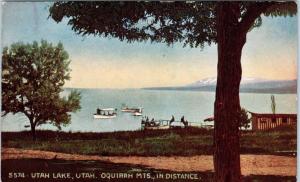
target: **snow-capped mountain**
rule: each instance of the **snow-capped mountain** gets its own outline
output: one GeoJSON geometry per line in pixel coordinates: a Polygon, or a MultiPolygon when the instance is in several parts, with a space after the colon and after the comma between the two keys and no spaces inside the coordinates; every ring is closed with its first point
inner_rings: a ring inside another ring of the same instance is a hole
{"type": "Polygon", "coordinates": [[[187,85],[185,86],[192,87],[206,86],[208,85],[213,86],[211,85],[216,85],[217,79],[213,77],[209,78],[206,78],[195,82],[187,85]]]}
{"type": "MultiPolygon", "coordinates": [[[[217,78],[215,77],[209,77],[211,78],[206,78],[195,82],[187,85],[185,86],[189,87],[193,87],[210,86],[215,86],[217,82],[217,78]]],[[[243,77],[241,81],[241,85],[252,83],[259,83],[264,82],[271,81],[273,80],[269,80],[260,78],[244,77],[243,77]]]]}
{"type": "MultiPolygon", "coordinates": [[[[240,92],[259,93],[297,93],[297,81],[296,79],[292,80],[274,80],[258,78],[244,77],[241,81],[240,88],[240,92]]],[[[184,86],[172,87],[158,87],[146,88],[144,89],[157,90],[182,90],[203,91],[215,91],[216,87],[217,79],[212,77],[213,78],[206,78],[195,82],[184,86]]]]}

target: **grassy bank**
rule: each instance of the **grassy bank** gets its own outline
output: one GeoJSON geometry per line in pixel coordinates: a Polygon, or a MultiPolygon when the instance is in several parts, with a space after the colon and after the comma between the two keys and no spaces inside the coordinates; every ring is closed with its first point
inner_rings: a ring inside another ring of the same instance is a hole
{"type": "MultiPolygon", "coordinates": [[[[2,132],[2,143],[4,147],[13,147],[27,149],[43,150],[67,153],[76,154],[84,154],[110,156],[116,155],[123,156],[131,155],[148,156],[152,156],[165,155],[163,156],[176,155],[185,156],[207,154],[212,154],[213,150],[212,146],[213,142],[213,131],[199,128],[189,128],[185,129],[158,130],[154,131],[132,131],[122,132],[100,133],[73,133],[69,132],[37,131],[38,140],[33,142],[29,132],[2,132]]],[[[273,129],[266,131],[259,131],[255,132],[249,131],[245,131],[241,133],[241,154],[278,154],[284,151],[296,151],[296,126],[273,129]]]]}

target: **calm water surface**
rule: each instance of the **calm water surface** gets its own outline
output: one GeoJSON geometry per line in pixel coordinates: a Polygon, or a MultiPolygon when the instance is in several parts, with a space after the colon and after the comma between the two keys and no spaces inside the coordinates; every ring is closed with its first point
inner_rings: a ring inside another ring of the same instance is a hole
{"type": "MultiPolygon", "coordinates": [[[[78,89],[82,94],[81,105],[82,108],[79,112],[72,114],[71,124],[61,129],[65,131],[98,132],[118,131],[125,130],[138,130],[142,126],[140,125],[141,117],[132,116],[130,113],[124,113],[120,112],[122,104],[126,104],[130,107],[138,107],[140,106],[144,108],[143,114],[150,118],[161,119],[170,119],[173,114],[176,120],[180,120],[180,117],[184,115],[187,120],[198,124],[202,123],[204,119],[213,115],[214,92],[177,91],[160,91],[133,89],[118,90],[110,89],[78,89]],[[97,107],[113,107],[118,109],[116,118],[112,119],[94,119],[93,116],[97,107]]],[[[241,93],[240,98],[241,106],[252,112],[265,113],[271,113],[271,102],[270,98],[271,94],[241,93]]],[[[28,130],[30,129],[23,126],[30,124],[28,120],[24,115],[20,114],[13,115],[9,114],[3,118],[1,123],[2,131],[15,131],[28,130]]],[[[296,113],[297,107],[296,94],[275,94],[277,113],[296,113]]],[[[38,129],[47,129],[56,130],[58,129],[50,124],[39,126],[38,129]]],[[[68,94],[71,91],[67,88],[62,95],[68,94]]]]}

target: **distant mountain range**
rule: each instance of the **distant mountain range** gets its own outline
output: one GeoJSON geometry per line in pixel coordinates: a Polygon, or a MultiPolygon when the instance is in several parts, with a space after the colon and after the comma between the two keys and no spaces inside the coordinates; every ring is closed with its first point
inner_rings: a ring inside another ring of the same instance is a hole
{"type": "MultiPolygon", "coordinates": [[[[240,87],[240,92],[251,93],[297,93],[297,81],[296,79],[292,80],[272,80],[256,78],[249,78],[247,77],[242,79],[240,87]]],[[[170,87],[151,87],[145,88],[143,89],[152,90],[166,90],[199,91],[215,91],[217,79],[215,78],[207,78],[200,80],[190,84],[184,86],[170,87]]]]}

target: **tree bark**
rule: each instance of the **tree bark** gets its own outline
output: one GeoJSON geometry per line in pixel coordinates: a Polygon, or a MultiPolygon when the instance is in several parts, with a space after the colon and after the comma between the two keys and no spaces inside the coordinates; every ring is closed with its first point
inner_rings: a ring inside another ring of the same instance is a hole
{"type": "Polygon", "coordinates": [[[239,89],[242,74],[241,59],[242,48],[246,41],[246,32],[241,32],[238,27],[239,22],[240,12],[237,2],[219,2],[217,6],[217,30],[218,52],[218,60],[217,81],[216,94],[214,108],[214,118],[215,122],[214,137],[214,159],[215,181],[222,182],[234,182],[241,181],[241,178],[239,142],[239,114],[240,110],[239,89]]]}

